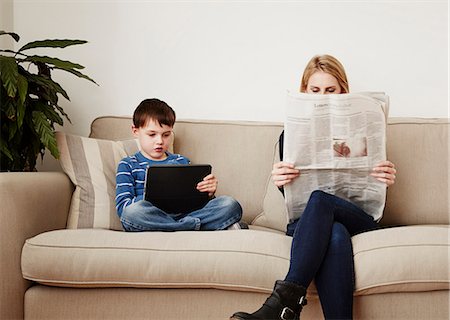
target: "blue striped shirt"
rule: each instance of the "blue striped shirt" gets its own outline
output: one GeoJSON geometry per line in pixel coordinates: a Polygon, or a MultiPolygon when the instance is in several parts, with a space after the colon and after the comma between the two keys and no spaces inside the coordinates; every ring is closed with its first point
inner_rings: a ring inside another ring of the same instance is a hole
{"type": "Polygon", "coordinates": [[[167,153],[167,159],[160,161],[156,161],[146,158],[140,151],[134,155],[125,158],[120,161],[118,165],[116,177],[116,195],[115,200],[117,213],[120,217],[124,208],[133,203],[144,199],[144,195],[145,181],[146,173],[148,166],[155,165],[189,164],[190,160],[182,155],[167,153]]]}

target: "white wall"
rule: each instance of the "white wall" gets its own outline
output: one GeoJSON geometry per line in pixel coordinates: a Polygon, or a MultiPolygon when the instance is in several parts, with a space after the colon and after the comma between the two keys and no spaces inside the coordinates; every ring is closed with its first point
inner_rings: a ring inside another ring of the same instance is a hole
{"type": "Polygon", "coordinates": [[[148,97],[159,97],[173,106],[180,118],[282,121],[286,89],[297,88],[305,65],[315,53],[328,53],[336,56],[346,67],[352,91],[386,91],[391,97],[391,116],[448,117],[448,1],[169,1],[72,1],[14,0],[14,31],[22,36],[21,46],[28,41],[47,38],[76,38],[89,40],[87,45],[59,50],[48,50],[43,53],[74,61],[86,66],[85,72],[99,83],[99,87],[74,77],[54,73],[55,77],[69,93],[72,102],[61,102],[74,124],[65,126],[63,130],[87,136],[91,120],[100,115],[129,115],[141,100],[148,97]]]}
{"type": "MultiPolygon", "coordinates": [[[[0,30],[9,32],[13,30],[13,0],[0,0],[0,30]]],[[[13,44],[14,40],[9,36],[4,35],[0,37],[0,48],[5,49],[12,49],[14,45],[13,44]]]]}

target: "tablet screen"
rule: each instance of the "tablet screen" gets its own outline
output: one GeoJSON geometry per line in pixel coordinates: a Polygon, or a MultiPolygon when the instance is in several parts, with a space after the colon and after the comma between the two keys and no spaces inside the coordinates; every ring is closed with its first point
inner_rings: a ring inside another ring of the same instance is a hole
{"type": "Polygon", "coordinates": [[[196,189],[197,184],[205,177],[211,173],[211,165],[176,165],[150,166],[147,170],[145,189],[145,199],[154,205],[167,213],[171,214],[188,213],[204,207],[209,200],[208,192],[201,192],[196,189]]]}

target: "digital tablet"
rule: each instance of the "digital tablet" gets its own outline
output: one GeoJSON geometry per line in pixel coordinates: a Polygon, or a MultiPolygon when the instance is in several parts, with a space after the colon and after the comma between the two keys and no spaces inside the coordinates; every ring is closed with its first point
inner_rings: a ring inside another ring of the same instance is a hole
{"type": "Polygon", "coordinates": [[[145,190],[145,200],[149,201],[155,206],[170,214],[188,213],[199,209],[205,206],[209,200],[208,192],[201,192],[196,189],[197,184],[205,177],[210,174],[212,169],[211,165],[203,164],[199,165],[156,165],[148,167],[146,175],[145,190]]]}

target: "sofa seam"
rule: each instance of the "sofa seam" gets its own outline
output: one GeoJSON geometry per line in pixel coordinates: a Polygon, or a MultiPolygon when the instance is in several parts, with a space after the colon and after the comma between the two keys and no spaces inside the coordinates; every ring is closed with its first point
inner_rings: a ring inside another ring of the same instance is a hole
{"type": "Polygon", "coordinates": [[[278,258],[285,260],[289,260],[289,258],[283,257],[278,255],[261,253],[245,251],[227,250],[220,250],[215,249],[207,250],[199,250],[191,249],[187,250],[171,249],[164,249],[142,248],[104,247],[96,247],[66,246],[61,246],[39,245],[27,243],[26,242],[26,246],[37,248],[63,249],[66,250],[76,249],[85,250],[106,250],[104,251],[113,250],[119,250],[124,251],[128,250],[133,251],[143,251],[164,252],[193,253],[191,252],[217,253],[229,253],[248,254],[262,256],[278,258]]]}

